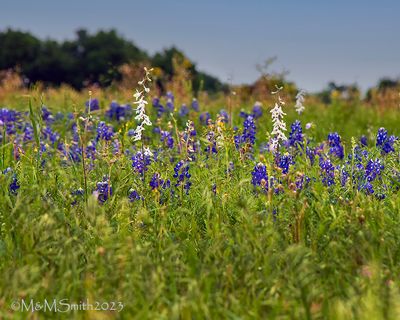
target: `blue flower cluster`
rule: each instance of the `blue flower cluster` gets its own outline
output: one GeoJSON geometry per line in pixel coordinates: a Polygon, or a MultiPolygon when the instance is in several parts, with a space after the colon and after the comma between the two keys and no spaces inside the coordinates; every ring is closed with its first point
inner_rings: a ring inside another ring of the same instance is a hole
{"type": "Polygon", "coordinates": [[[135,172],[142,174],[146,171],[148,170],[148,166],[150,165],[151,161],[151,156],[140,151],[137,152],[137,153],[133,155],[131,159],[132,161],[132,166],[135,172]]]}
{"type": "Polygon", "coordinates": [[[367,194],[373,194],[375,191],[372,182],[382,175],[381,174],[381,173],[384,169],[384,165],[382,164],[380,159],[376,159],[375,161],[371,159],[370,159],[367,164],[365,168],[365,183],[360,188],[365,190],[367,194]]]}
{"type": "Polygon", "coordinates": [[[136,190],[132,189],[129,190],[128,198],[130,202],[132,202],[137,201],[142,199],[142,198],[136,190]]]}
{"type": "Polygon", "coordinates": [[[268,190],[268,176],[265,164],[259,163],[256,165],[255,165],[254,169],[251,174],[252,174],[252,184],[255,186],[260,186],[262,189],[267,190],[268,190]]]}
{"type": "Polygon", "coordinates": [[[161,188],[165,190],[165,189],[170,188],[171,184],[171,183],[170,179],[165,179],[167,180],[162,179],[159,173],[155,173],[152,177],[149,183],[150,186],[152,190],[159,189],[161,188]]]}
{"type": "Polygon", "coordinates": [[[294,164],[294,161],[291,155],[290,154],[286,154],[282,155],[278,153],[275,160],[278,167],[282,169],[282,173],[285,174],[286,174],[290,171],[289,170],[290,165],[294,164]]]}
{"type": "Polygon", "coordinates": [[[238,150],[242,144],[246,144],[246,143],[251,146],[253,146],[255,142],[256,128],[256,127],[253,116],[248,116],[244,122],[243,125],[243,133],[240,135],[235,135],[234,138],[235,145],[238,150]]]}
{"type": "Polygon", "coordinates": [[[97,195],[97,198],[100,203],[103,203],[107,201],[108,199],[112,194],[112,188],[110,184],[109,177],[104,175],[102,181],[98,182],[97,182],[95,191],[97,195]]]}
{"type": "Polygon", "coordinates": [[[92,111],[96,111],[100,109],[100,107],[99,102],[97,98],[93,99],[91,99],[89,103],[89,101],[86,101],[85,105],[86,107],[86,111],[87,113],[90,109],[91,113],[92,111]],[[90,107],[89,105],[90,102],[90,107]]]}
{"type": "Polygon", "coordinates": [[[263,113],[261,103],[257,102],[253,106],[251,114],[244,111],[241,111],[239,114],[239,116],[245,119],[251,116],[255,119],[257,119],[261,117],[263,113]]]}
{"type": "Polygon", "coordinates": [[[169,149],[173,149],[174,145],[174,140],[172,136],[171,132],[167,131],[161,131],[161,142],[169,148],[169,149]]]}
{"type": "Polygon", "coordinates": [[[211,120],[211,116],[209,112],[205,112],[200,114],[200,121],[203,125],[207,125],[209,124],[209,120],[211,120]]]}
{"type": "Polygon", "coordinates": [[[114,131],[112,126],[108,126],[104,121],[100,121],[97,127],[97,134],[96,141],[99,141],[101,138],[101,140],[110,141],[114,135],[114,131]]]}
{"type": "Polygon", "coordinates": [[[189,113],[189,108],[185,105],[187,104],[182,104],[181,109],[180,107],[179,113],[178,113],[180,117],[184,117],[188,115],[189,113]]]}
{"type": "Polygon", "coordinates": [[[289,137],[288,142],[289,146],[298,146],[302,147],[303,143],[303,135],[302,128],[301,124],[299,120],[296,120],[291,126],[291,130],[289,134],[289,137]]]}
{"type": "Polygon", "coordinates": [[[11,181],[9,185],[9,190],[11,194],[17,194],[18,190],[20,187],[19,183],[18,182],[17,175],[13,172],[12,168],[8,167],[3,172],[4,175],[11,175],[11,181]]]}
{"type": "Polygon", "coordinates": [[[343,159],[344,155],[344,150],[342,145],[341,144],[341,139],[337,132],[333,133],[330,133],[328,136],[328,140],[329,146],[330,148],[329,153],[334,155],[340,159],[343,159]]]}
{"type": "Polygon", "coordinates": [[[192,184],[190,180],[191,176],[189,172],[189,163],[186,162],[182,160],[178,162],[174,168],[174,173],[173,177],[177,179],[176,184],[175,182],[175,187],[178,187],[182,185],[187,195],[188,193],[189,195],[189,191],[192,184]]]}
{"type": "Polygon", "coordinates": [[[319,164],[321,171],[322,180],[323,184],[324,184],[329,187],[335,184],[335,168],[331,162],[330,159],[325,159],[321,156],[319,159],[319,164]]]}
{"type": "Polygon", "coordinates": [[[129,105],[121,105],[116,102],[116,101],[112,101],[109,108],[105,113],[106,115],[110,120],[112,120],[122,121],[130,117],[132,112],[132,107],[129,105]]]}
{"type": "Polygon", "coordinates": [[[4,129],[7,135],[11,135],[16,133],[17,129],[19,129],[22,127],[21,118],[21,113],[18,112],[13,110],[10,110],[6,108],[2,108],[1,110],[0,108],[0,134],[3,135],[3,133],[4,129]]]}
{"type": "Polygon", "coordinates": [[[377,135],[376,146],[380,148],[383,154],[387,154],[394,151],[394,143],[397,139],[396,136],[392,135],[388,137],[388,133],[386,129],[381,127],[378,131],[377,135]]]}

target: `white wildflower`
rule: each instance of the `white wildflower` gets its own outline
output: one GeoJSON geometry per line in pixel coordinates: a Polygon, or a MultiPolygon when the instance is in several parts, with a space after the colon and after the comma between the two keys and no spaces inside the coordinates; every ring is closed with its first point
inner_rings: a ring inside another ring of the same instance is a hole
{"type": "MultiPolygon", "coordinates": [[[[278,94],[278,100],[275,104],[274,108],[270,111],[272,116],[273,128],[271,135],[273,135],[273,138],[271,139],[270,148],[271,151],[276,151],[279,144],[279,141],[283,141],[287,140],[284,131],[287,131],[286,124],[283,120],[283,116],[287,114],[283,112],[282,108],[285,104],[284,102],[278,94]]],[[[277,91],[272,93],[274,94],[279,92],[282,88],[277,88],[277,91]]]]}
{"type": "Polygon", "coordinates": [[[299,116],[305,109],[304,105],[303,104],[305,100],[304,95],[307,93],[303,90],[301,90],[297,93],[296,98],[295,110],[298,112],[299,116]]]}
{"type": "Polygon", "coordinates": [[[149,93],[150,89],[146,86],[147,82],[151,82],[150,75],[152,69],[148,70],[147,68],[144,68],[145,72],[145,77],[137,83],[144,89],[140,90],[136,90],[133,96],[134,96],[135,100],[134,104],[137,104],[136,110],[136,114],[135,119],[141,122],[135,130],[134,141],[140,141],[142,138],[142,133],[145,129],[144,126],[152,126],[150,119],[146,113],[146,105],[149,103],[145,99],[145,93],[149,93]]]}
{"type": "Polygon", "coordinates": [[[144,152],[143,152],[145,156],[149,156],[152,157],[153,155],[153,154],[149,148],[150,147],[144,147],[144,152]]]}

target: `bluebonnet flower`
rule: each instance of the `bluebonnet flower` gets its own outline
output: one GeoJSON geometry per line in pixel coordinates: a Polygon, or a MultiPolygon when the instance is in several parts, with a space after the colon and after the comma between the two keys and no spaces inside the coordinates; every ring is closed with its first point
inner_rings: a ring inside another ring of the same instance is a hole
{"type": "Polygon", "coordinates": [[[301,124],[299,120],[296,120],[291,126],[291,132],[289,133],[289,137],[288,142],[290,146],[295,146],[299,145],[302,146],[303,144],[303,136],[301,124]]]}
{"type": "Polygon", "coordinates": [[[251,174],[252,174],[252,184],[255,186],[260,186],[265,190],[267,191],[268,189],[268,176],[265,164],[259,163],[256,165],[255,165],[254,169],[251,174]]]}
{"type": "Polygon", "coordinates": [[[130,105],[120,105],[115,101],[111,102],[109,109],[105,112],[105,113],[108,118],[112,120],[122,121],[127,118],[131,114],[132,108],[130,105]]]}
{"type": "Polygon", "coordinates": [[[184,104],[182,104],[181,109],[180,107],[179,113],[178,113],[180,117],[183,117],[188,115],[189,113],[189,108],[184,104]]]}
{"type": "Polygon", "coordinates": [[[174,140],[171,133],[168,131],[161,131],[161,142],[163,142],[169,149],[173,149],[174,145],[174,140]]]}
{"type": "Polygon", "coordinates": [[[132,189],[130,189],[129,192],[128,198],[130,202],[132,202],[137,201],[142,199],[142,198],[136,190],[132,189]]]}
{"type": "Polygon", "coordinates": [[[82,149],[80,147],[79,142],[79,138],[78,129],[76,123],[73,123],[71,128],[73,136],[70,147],[69,148],[69,158],[74,162],[79,162],[81,158],[82,153],[82,149]]]}
{"type": "Polygon", "coordinates": [[[12,168],[8,167],[3,171],[4,176],[5,175],[10,174],[11,176],[11,181],[9,185],[9,190],[11,194],[17,194],[17,192],[20,187],[20,186],[17,179],[17,175],[14,173],[12,168]]]}
{"type": "Polygon", "coordinates": [[[153,130],[153,132],[157,134],[161,134],[161,130],[160,127],[154,127],[153,130]]]}
{"type": "Polygon", "coordinates": [[[84,190],[81,188],[79,188],[73,191],[72,192],[73,195],[77,195],[82,196],[84,194],[84,190]]]}
{"type": "Polygon", "coordinates": [[[11,135],[16,133],[17,128],[20,124],[21,119],[21,115],[20,113],[13,110],[10,110],[6,108],[2,108],[1,110],[0,108],[0,126],[4,126],[7,135],[11,135]]]}
{"type": "Polygon", "coordinates": [[[20,184],[19,186],[18,181],[16,176],[14,173],[14,175],[11,182],[9,186],[9,189],[12,194],[16,194],[19,188],[20,188],[20,184]]]}
{"type": "Polygon", "coordinates": [[[295,184],[296,190],[302,190],[302,189],[307,187],[311,180],[309,177],[303,174],[298,174],[295,180],[295,184]]]}
{"type": "Polygon", "coordinates": [[[259,152],[263,154],[266,154],[264,153],[269,152],[270,148],[270,146],[268,142],[262,142],[261,144],[260,142],[259,148],[259,152]]]}
{"type": "Polygon", "coordinates": [[[42,130],[43,139],[50,141],[53,145],[60,139],[60,137],[58,133],[52,131],[52,129],[48,126],[42,130]]]}
{"type": "Polygon", "coordinates": [[[368,162],[365,168],[365,177],[368,182],[371,182],[381,175],[381,173],[384,169],[384,165],[381,163],[380,159],[377,158],[375,161],[371,159],[368,162]]]}
{"type": "Polygon", "coordinates": [[[360,142],[361,146],[365,146],[364,147],[368,145],[367,137],[364,135],[363,134],[360,138],[360,142]]]}
{"type": "Polygon", "coordinates": [[[376,146],[381,146],[386,142],[388,133],[386,129],[382,127],[379,129],[378,130],[377,137],[376,146]]]}
{"type": "Polygon", "coordinates": [[[199,112],[200,108],[199,110],[199,104],[197,99],[193,98],[191,105],[191,107],[194,111],[199,112]]]}
{"type": "Polygon", "coordinates": [[[388,138],[388,133],[386,129],[381,127],[378,131],[377,136],[376,146],[380,148],[383,154],[387,154],[394,151],[394,143],[396,139],[397,138],[393,135],[389,136],[388,138]]]}
{"type": "Polygon", "coordinates": [[[61,112],[57,112],[55,118],[55,120],[59,121],[64,119],[64,114],[61,112]]]}
{"type": "Polygon", "coordinates": [[[149,184],[152,189],[152,190],[157,189],[158,189],[158,188],[160,184],[160,179],[161,181],[160,175],[159,173],[155,173],[151,179],[149,183],[149,184]]]}
{"type": "Polygon", "coordinates": [[[158,97],[154,97],[152,100],[152,105],[154,108],[158,108],[158,107],[160,103],[160,99],[158,97]]]}
{"type": "Polygon", "coordinates": [[[252,116],[248,116],[246,120],[244,121],[243,126],[244,128],[242,136],[242,142],[247,142],[251,145],[254,145],[255,142],[256,128],[254,121],[254,119],[252,116]]]}
{"type": "Polygon", "coordinates": [[[324,160],[322,156],[319,159],[319,165],[322,172],[321,174],[322,176],[322,181],[325,185],[329,187],[335,183],[334,179],[335,175],[335,168],[329,159],[324,160]]]}
{"type": "Polygon", "coordinates": [[[370,184],[372,183],[368,181],[360,188],[362,189],[368,194],[373,194],[375,192],[372,184],[370,184]]]}
{"type": "Polygon", "coordinates": [[[97,196],[98,201],[103,204],[104,202],[108,200],[108,199],[112,194],[112,188],[110,184],[109,185],[109,180],[108,176],[103,176],[103,180],[99,182],[97,182],[96,186],[95,193],[97,196]]]}
{"type": "Polygon", "coordinates": [[[260,118],[262,115],[263,114],[262,107],[261,103],[257,101],[254,105],[252,111],[252,116],[256,119],[260,118]]]}
{"type": "Polygon", "coordinates": [[[172,92],[170,91],[169,90],[166,94],[167,99],[170,99],[173,103],[174,101],[174,96],[172,92]]]}
{"type": "Polygon", "coordinates": [[[114,139],[112,143],[113,150],[113,154],[115,155],[120,154],[121,150],[121,144],[119,140],[118,139],[114,139]]]}
{"type": "Polygon", "coordinates": [[[168,99],[166,105],[167,109],[171,112],[174,112],[175,109],[173,99],[168,99]]]}
{"type": "Polygon", "coordinates": [[[191,176],[189,172],[189,164],[184,162],[183,160],[182,160],[178,162],[174,168],[174,173],[173,177],[178,179],[177,180],[174,187],[178,187],[182,185],[187,194],[189,194],[189,191],[192,184],[190,180],[191,176]]]}
{"type": "Polygon", "coordinates": [[[70,204],[73,206],[77,204],[79,198],[81,198],[84,194],[84,190],[82,188],[78,188],[78,189],[72,191],[71,194],[72,195],[74,199],[72,203],[70,204]]]}
{"type": "Polygon", "coordinates": [[[246,143],[250,145],[251,148],[255,143],[256,127],[254,122],[254,118],[252,116],[248,116],[244,122],[243,125],[243,131],[242,135],[235,135],[234,138],[235,145],[238,150],[240,146],[240,145],[244,143],[246,143]]]}
{"type": "Polygon", "coordinates": [[[128,132],[128,136],[130,137],[134,137],[136,134],[134,129],[129,129],[128,132]]]}
{"type": "Polygon", "coordinates": [[[96,156],[96,142],[94,141],[89,141],[86,148],[86,157],[92,160],[94,160],[96,156]]]}
{"type": "Polygon", "coordinates": [[[221,121],[227,123],[228,123],[229,119],[229,115],[228,114],[225,110],[221,110],[219,113],[219,114],[222,119],[221,121]]]}
{"type": "Polygon", "coordinates": [[[363,158],[367,158],[368,156],[368,151],[364,149],[360,149],[362,148],[358,145],[356,145],[353,150],[353,153],[350,153],[348,156],[348,159],[351,160],[353,159],[353,155],[354,153],[354,159],[355,163],[361,163],[363,160],[363,158]]]}
{"type": "Polygon", "coordinates": [[[287,174],[289,170],[289,166],[294,163],[294,162],[291,155],[287,154],[283,155],[281,155],[278,153],[275,160],[278,167],[282,169],[282,173],[285,174],[287,174]]]}
{"type": "Polygon", "coordinates": [[[203,112],[205,113],[201,113],[200,117],[200,121],[203,125],[207,125],[208,124],[210,119],[211,119],[211,116],[209,112],[203,112]]]}
{"type": "Polygon", "coordinates": [[[82,150],[80,147],[78,143],[74,142],[73,141],[69,148],[69,152],[68,154],[70,159],[74,162],[80,162],[82,154],[82,150]]]}
{"type": "Polygon", "coordinates": [[[340,174],[340,179],[341,185],[343,188],[346,184],[349,178],[349,173],[344,166],[340,167],[342,168],[338,167],[340,174]]]}
{"type": "Polygon", "coordinates": [[[43,105],[41,109],[42,111],[42,117],[43,121],[45,121],[47,125],[52,124],[50,123],[54,122],[54,118],[51,112],[44,106],[43,105]]]}
{"type": "Polygon", "coordinates": [[[152,189],[153,190],[157,189],[157,190],[161,188],[164,189],[170,188],[171,182],[168,178],[167,180],[162,179],[159,173],[155,173],[152,177],[150,182],[149,183],[149,184],[152,189]]]}
{"type": "Polygon", "coordinates": [[[239,117],[246,119],[248,117],[252,115],[248,113],[242,110],[241,110],[239,114],[239,117]]]}
{"type": "Polygon", "coordinates": [[[108,126],[104,121],[100,121],[97,127],[97,132],[96,141],[98,141],[101,139],[106,141],[110,141],[112,138],[114,134],[113,128],[112,126],[108,126]]]}
{"type": "Polygon", "coordinates": [[[151,161],[151,156],[145,152],[138,151],[131,159],[132,161],[132,166],[134,170],[135,171],[140,174],[142,174],[146,171],[148,170],[148,165],[150,165],[151,161]]]}
{"type": "Polygon", "coordinates": [[[386,198],[386,195],[383,193],[377,193],[376,196],[377,199],[382,200],[386,198]]]}
{"type": "Polygon", "coordinates": [[[158,98],[153,98],[152,103],[153,107],[157,110],[157,116],[158,118],[162,116],[162,115],[165,111],[165,110],[164,106],[160,103],[160,99],[158,98]]]}
{"type": "Polygon", "coordinates": [[[215,132],[211,131],[209,131],[206,136],[207,140],[208,140],[208,144],[205,149],[205,152],[208,154],[212,153],[216,154],[218,153],[217,148],[215,134],[215,132]]]}
{"type": "Polygon", "coordinates": [[[98,110],[100,109],[99,102],[97,98],[96,98],[94,99],[93,99],[86,101],[85,105],[86,107],[86,112],[90,111],[89,110],[89,108],[91,112],[94,111],[98,110]],[[90,107],[89,105],[90,102],[90,107]]]}
{"type": "Polygon", "coordinates": [[[28,141],[32,141],[33,139],[33,135],[34,133],[33,128],[30,124],[26,124],[25,128],[24,129],[24,133],[23,140],[24,142],[28,141]]]}
{"type": "Polygon", "coordinates": [[[329,153],[334,155],[340,159],[343,159],[344,155],[344,152],[343,147],[341,144],[341,140],[339,135],[335,132],[336,133],[330,133],[328,136],[328,141],[330,148],[329,153]]]}

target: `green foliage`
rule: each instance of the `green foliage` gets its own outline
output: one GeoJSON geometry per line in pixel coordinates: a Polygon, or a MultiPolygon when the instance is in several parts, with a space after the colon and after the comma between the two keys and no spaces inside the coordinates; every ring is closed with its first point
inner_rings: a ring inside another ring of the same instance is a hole
{"type": "MultiPolygon", "coordinates": [[[[130,319],[398,319],[400,310],[399,274],[400,270],[400,198],[394,195],[381,201],[357,191],[344,194],[316,183],[311,189],[269,196],[252,188],[250,182],[254,161],[240,158],[232,144],[225,144],[218,157],[201,158],[191,168],[193,186],[188,196],[179,196],[164,204],[159,204],[160,194],[147,188],[150,177],[156,171],[164,177],[172,177],[173,163],[151,164],[144,184],[134,172],[127,157],[116,159],[111,154],[109,144],[104,143],[92,170],[88,172],[88,186],[91,191],[104,174],[110,175],[114,194],[101,206],[94,195],[90,195],[87,204],[70,193],[83,185],[84,172],[80,165],[65,165],[65,158],[40,156],[33,146],[41,143],[35,131],[35,139],[18,162],[14,161],[10,146],[6,146],[7,151],[4,166],[14,166],[21,186],[17,196],[9,193],[7,176],[0,174],[0,318],[87,319],[115,318],[130,319]],[[11,302],[22,298],[40,301],[47,299],[66,299],[75,303],[87,299],[91,301],[121,301],[125,306],[122,312],[77,311],[66,314],[14,312],[10,309],[11,302]],[[127,196],[131,187],[139,190],[146,200],[129,203],[127,196]],[[232,161],[236,169],[230,174],[226,174],[227,161],[232,161]],[[217,187],[215,195],[212,190],[215,183],[217,187]]],[[[348,151],[351,136],[357,137],[369,128],[374,132],[382,124],[398,135],[398,113],[388,112],[379,118],[376,110],[358,106],[332,105],[328,107],[311,106],[306,109],[303,120],[316,122],[309,135],[320,141],[324,139],[328,131],[337,131],[342,134],[348,151]]],[[[293,170],[318,177],[318,165],[311,166],[299,160],[293,170]]],[[[265,141],[265,133],[270,130],[265,113],[258,126],[258,141],[265,141]]],[[[40,123],[34,107],[30,106],[30,119],[34,130],[40,123]]],[[[387,164],[399,169],[395,155],[387,164]]],[[[295,118],[294,111],[288,111],[288,122],[295,118]]],[[[266,155],[265,163],[273,163],[271,155],[266,155]]],[[[67,124],[58,122],[60,132],[67,124]]],[[[125,134],[121,124],[113,123],[125,134]]],[[[213,115],[219,110],[211,105],[213,115]]],[[[156,144],[154,134],[149,137],[156,144]]],[[[163,119],[163,125],[172,119],[163,119]]],[[[203,138],[206,132],[198,131],[203,138]]]]}
{"type": "MultiPolygon", "coordinates": [[[[115,30],[105,31],[99,31],[94,34],[90,34],[84,29],[77,30],[75,39],[62,42],[51,40],[40,40],[29,33],[8,29],[0,33],[0,70],[18,67],[23,75],[32,83],[40,81],[46,84],[55,85],[66,83],[77,89],[81,89],[87,84],[97,83],[104,87],[109,85],[114,81],[119,80],[121,76],[118,67],[126,63],[148,62],[155,67],[159,67],[166,74],[161,85],[170,80],[174,74],[173,63],[173,58],[184,59],[184,54],[176,48],[172,47],[151,57],[132,42],[121,37],[115,30]]],[[[193,78],[194,88],[197,92],[202,82],[202,89],[212,92],[216,92],[227,88],[218,79],[197,70],[192,62],[190,72],[193,78]]]]}

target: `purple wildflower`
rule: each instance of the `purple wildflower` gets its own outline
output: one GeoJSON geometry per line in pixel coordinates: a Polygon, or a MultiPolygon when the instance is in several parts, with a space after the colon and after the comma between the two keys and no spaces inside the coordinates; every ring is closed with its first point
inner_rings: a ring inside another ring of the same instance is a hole
{"type": "Polygon", "coordinates": [[[328,141],[330,148],[329,153],[334,155],[340,159],[343,159],[344,155],[344,152],[343,147],[341,144],[341,139],[337,132],[333,133],[330,133],[328,136],[328,141]]]}
{"type": "Polygon", "coordinates": [[[254,167],[254,169],[252,172],[252,184],[255,186],[260,186],[265,190],[267,191],[268,189],[268,177],[265,164],[259,163],[254,167]]]}

